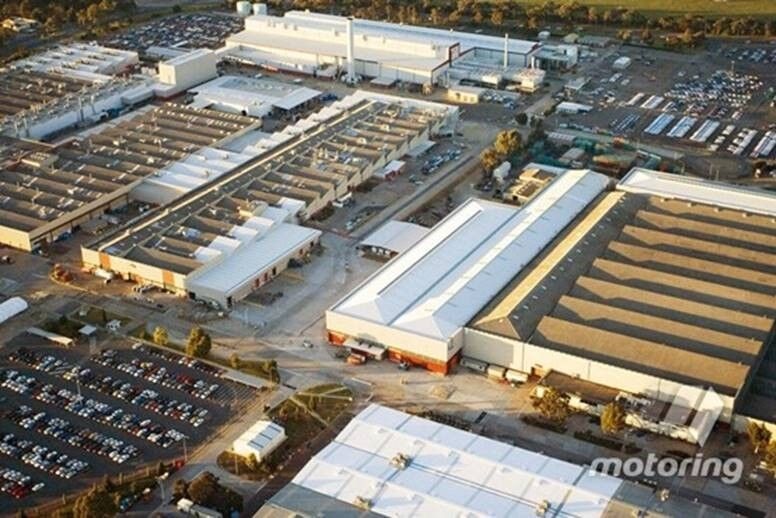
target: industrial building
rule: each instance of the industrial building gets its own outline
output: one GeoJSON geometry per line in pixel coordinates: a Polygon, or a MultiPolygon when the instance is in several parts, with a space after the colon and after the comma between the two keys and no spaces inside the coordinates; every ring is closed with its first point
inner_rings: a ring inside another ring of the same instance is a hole
{"type": "Polygon", "coordinates": [[[557,516],[580,518],[658,515],[695,517],[708,516],[728,517],[734,514],[671,494],[670,498],[658,498],[653,488],[636,484],[575,464],[494,440],[380,405],[371,404],[352,419],[336,438],[307,463],[288,486],[269,501],[256,515],[261,518],[301,516],[414,517],[443,516],[499,517],[557,516]]]}
{"type": "Polygon", "coordinates": [[[92,74],[105,75],[118,75],[129,71],[140,62],[137,52],[106,47],[91,43],[71,43],[56,47],[29,57],[14,61],[8,68],[19,70],[33,70],[41,72],[55,72],[70,77],[74,76],[88,77],[92,74]]]}
{"type": "Polygon", "coordinates": [[[141,76],[116,76],[130,70],[139,63],[137,53],[104,47],[93,44],[72,44],[63,46],[14,62],[0,72],[0,134],[18,138],[43,139],[67,128],[96,123],[113,113],[147,100],[154,95],[154,79],[141,76]]]}
{"type": "Polygon", "coordinates": [[[203,48],[190,51],[158,63],[158,77],[160,81],[169,87],[160,93],[162,97],[169,97],[217,77],[217,66],[218,58],[212,50],[203,48]]]}
{"type": "Polygon", "coordinates": [[[387,348],[389,357],[415,363],[440,372],[449,372],[459,356],[529,375],[543,376],[552,370],[641,398],[660,409],[695,387],[710,387],[718,394],[724,407],[721,419],[740,429],[748,419],[776,424],[776,384],[772,372],[776,309],[776,196],[767,192],[639,169],[632,170],[613,191],[606,190],[606,180],[598,173],[573,171],[558,174],[519,210],[472,199],[449,215],[408,251],[398,256],[327,312],[326,323],[330,342],[358,349],[367,344],[387,348]]]}
{"type": "Polygon", "coordinates": [[[527,87],[536,82],[537,73],[521,73],[522,69],[533,68],[540,45],[535,42],[423,27],[290,10],[282,16],[257,15],[246,17],[244,31],[227,38],[225,48],[219,51],[225,57],[270,68],[325,77],[343,77],[352,83],[362,78],[374,78],[389,84],[396,81],[425,85],[448,85],[451,77],[472,78],[486,82],[525,82],[527,87]]]}
{"type": "MultiPolygon", "coordinates": [[[[111,271],[136,282],[154,284],[179,294],[228,307],[281,273],[292,259],[303,260],[319,240],[320,232],[297,224],[345,194],[396,158],[426,141],[456,119],[457,112],[453,107],[362,92],[357,92],[315,114],[256,144],[253,149],[257,152],[249,161],[193,188],[174,201],[148,214],[120,233],[102,238],[81,249],[84,265],[111,271]]],[[[148,179],[157,191],[167,175],[161,172],[148,179]]],[[[220,114],[225,116],[246,119],[236,115],[220,114]]]]}
{"type": "Polygon", "coordinates": [[[776,197],[769,193],[634,168],[613,192],[602,194],[565,232],[558,234],[548,248],[506,286],[496,298],[468,324],[463,341],[465,356],[541,377],[551,369],[586,382],[611,387],[647,401],[659,409],[694,387],[713,387],[725,406],[721,418],[740,429],[749,416],[772,423],[776,418],[772,376],[762,358],[773,358],[776,298],[776,197]]]}
{"type": "Polygon", "coordinates": [[[576,170],[560,175],[521,209],[497,203],[472,198],[457,208],[408,250],[394,259],[326,312],[326,326],[330,343],[356,348],[363,344],[387,348],[392,359],[410,362],[444,374],[457,364],[464,342],[464,326],[484,306],[608,185],[609,180],[602,175],[587,170],[576,170]]]}
{"type": "Polygon", "coordinates": [[[264,78],[253,78],[241,76],[231,76],[225,75],[189,90],[189,93],[194,95],[193,106],[204,107],[260,118],[268,117],[274,114],[280,117],[285,117],[305,111],[314,106],[321,95],[320,91],[299,85],[280,82],[264,78]]]}
{"type": "Polygon", "coordinates": [[[238,135],[256,125],[253,119],[173,104],[161,106],[116,119],[91,131],[80,140],[74,138],[59,146],[39,145],[37,149],[18,155],[2,164],[0,171],[0,243],[28,251],[35,251],[43,245],[67,236],[84,223],[127,203],[138,192],[142,194],[141,184],[147,179],[155,177],[166,166],[185,159],[203,147],[217,144],[238,135]]]}

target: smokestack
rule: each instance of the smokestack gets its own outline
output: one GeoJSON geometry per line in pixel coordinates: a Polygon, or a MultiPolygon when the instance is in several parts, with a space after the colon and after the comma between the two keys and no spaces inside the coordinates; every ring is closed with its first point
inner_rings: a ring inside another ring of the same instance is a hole
{"type": "Polygon", "coordinates": [[[353,17],[348,17],[346,23],[347,51],[347,74],[346,78],[348,82],[353,83],[356,81],[355,73],[354,50],[353,17]]]}
{"type": "Polygon", "coordinates": [[[504,70],[508,67],[509,61],[509,50],[508,52],[509,44],[509,38],[508,33],[505,33],[504,40],[504,44],[503,65],[504,70]]]}

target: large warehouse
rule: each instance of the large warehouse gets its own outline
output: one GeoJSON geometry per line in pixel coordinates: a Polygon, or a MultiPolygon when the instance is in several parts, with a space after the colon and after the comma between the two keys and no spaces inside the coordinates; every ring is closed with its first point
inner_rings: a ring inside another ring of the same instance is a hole
{"type": "Polygon", "coordinates": [[[721,418],[729,423],[737,414],[776,424],[776,392],[772,366],[776,313],[776,196],[770,193],[635,168],[610,192],[596,173],[566,171],[521,209],[503,209],[494,203],[472,200],[457,209],[411,249],[397,257],[327,312],[329,341],[357,349],[365,343],[387,347],[390,356],[446,373],[457,355],[539,377],[553,370],[584,381],[609,387],[653,401],[670,402],[681,393],[698,386],[714,388],[724,406],[721,418]]]}
{"type": "Polygon", "coordinates": [[[507,68],[511,74],[515,73],[514,67],[531,67],[540,43],[483,35],[360,19],[354,20],[339,16],[290,10],[282,17],[263,15],[249,16],[245,22],[246,30],[227,38],[224,54],[236,59],[277,69],[331,77],[344,73],[352,80],[362,77],[375,78],[385,81],[401,81],[419,84],[447,84],[447,71],[453,61],[464,55],[477,56],[478,63],[494,65],[496,74],[507,68]]]}
{"type": "Polygon", "coordinates": [[[713,387],[725,405],[722,418],[729,422],[734,412],[749,413],[748,400],[760,409],[759,418],[776,422],[772,372],[760,366],[770,344],[773,349],[776,314],[776,196],[769,193],[634,168],[614,191],[602,196],[566,233],[559,235],[545,253],[519,275],[466,327],[464,354],[482,361],[541,376],[551,369],[584,381],[600,384],[659,401],[669,401],[686,387],[713,387]]]}
{"type": "Polygon", "coordinates": [[[66,128],[99,121],[111,111],[117,111],[153,97],[155,80],[141,76],[114,77],[133,68],[138,62],[138,56],[136,52],[108,48],[92,44],[71,44],[40,53],[28,58],[15,61],[0,71],[0,134],[21,138],[42,139],[66,128]]]}
{"type": "Polygon", "coordinates": [[[264,518],[279,516],[338,516],[423,518],[431,516],[502,517],[525,517],[548,516],[579,518],[639,516],[732,517],[731,513],[672,494],[669,498],[659,498],[655,493],[656,489],[636,484],[540,453],[517,447],[377,404],[371,404],[352,419],[333,441],[314,456],[299,472],[290,484],[269,501],[256,516],[264,518]]]}
{"type": "Polygon", "coordinates": [[[463,326],[493,297],[595,198],[605,189],[609,181],[605,176],[587,170],[574,170],[561,175],[529,203],[520,209],[497,203],[472,198],[455,210],[412,247],[378,271],[326,313],[326,324],[330,343],[355,345],[352,341],[386,347],[392,358],[411,362],[445,374],[457,363],[463,343],[463,326]]]}
{"type": "MultiPolygon", "coordinates": [[[[85,265],[110,271],[140,283],[150,283],[183,295],[228,307],[281,273],[292,259],[300,259],[309,253],[318,241],[321,232],[296,224],[350,191],[389,163],[419,145],[454,121],[458,111],[448,106],[362,92],[358,92],[269,137],[270,142],[256,145],[258,154],[242,165],[194,185],[183,186],[177,199],[148,214],[117,235],[107,236],[82,248],[82,260],[85,265]]],[[[149,193],[169,188],[180,175],[169,167],[146,179],[136,191],[149,193]]],[[[241,120],[246,118],[237,115],[220,114],[241,120]]]]}
{"type": "MultiPolygon", "coordinates": [[[[164,104],[100,125],[78,139],[71,140],[60,146],[39,145],[37,150],[0,164],[0,243],[28,251],[33,251],[71,233],[84,223],[116,208],[126,205],[130,199],[142,194],[144,182],[169,178],[170,168],[181,176],[183,166],[173,167],[178,161],[192,160],[192,153],[197,152],[196,156],[210,156],[203,149],[243,134],[259,124],[255,119],[174,104],[164,104]]],[[[186,184],[187,189],[198,184],[196,174],[205,179],[206,173],[189,168],[184,171],[195,178],[186,184]]],[[[209,171],[218,171],[217,160],[211,158],[209,171]]]]}

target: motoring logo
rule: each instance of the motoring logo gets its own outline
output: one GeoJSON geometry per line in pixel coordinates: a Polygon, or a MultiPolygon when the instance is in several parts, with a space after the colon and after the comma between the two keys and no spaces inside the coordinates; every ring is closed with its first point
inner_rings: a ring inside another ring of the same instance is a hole
{"type": "MultiPolygon", "coordinates": [[[[615,457],[597,458],[591,464],[591,469],[596,472],[609,474],[617,477],[624,476],[633,478],[648,477],[682,477],[686,476],[719,478],[725,484],[736,484],[741,480],[744,468],[743,460],[736,458],[726,458],[706,457],[701,453],[682,459],[666,456],[662,457],[654,453],[649,453],[646,458],[632,457],[624,459],[615,457]]],[[[724,401],[712,388],[692,387],[685,386],[680,389],[672,399],[668,409],[661,419],[661,425],[669,425],[686,432],[688,440],[702,446],[706,443],[724,408],[724,401]]]]}

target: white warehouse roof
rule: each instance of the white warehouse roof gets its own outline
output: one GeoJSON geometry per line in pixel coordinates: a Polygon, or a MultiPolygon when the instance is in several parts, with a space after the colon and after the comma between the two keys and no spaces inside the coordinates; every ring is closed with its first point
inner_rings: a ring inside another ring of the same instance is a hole
{"type": "Polygon", "coordinates": [[[520,208],[473,198],[464,203],[437,225],[413,247],[391,261],[329,311],[436,339],[447,340],[453,336],[599,194],[607,187],[609,180],[606,176],[587,170],[570,170],[559,176],[530,202],[520,208]]]}
{"type": "Polygon", "coordinates": [[[233,451],[241,455],[246,455],[254,454],[259,458],[265,456],[277,447],[285,438],[285,432],[283,428],[277,424],[267,420],[258,421],[239,436],[233,443],[233,451]]]}
{"type": "Polygon", "coordinates": [[[591,517],[602,516],[623,482],[619,479],[592,471],[587,468],[526,450],[372,403],[353,419],[331,444],[318,453],[293,479],[295,484],[351,504],[359,498],[369,502],[371,512],[396,517],[458,516],[536,517],[538,505],[549,504],[548,516],[591,517]],[[404,469],[391,463],[400,453],[409,461],[404,469]]]}
{"type": "Polygon", "coordinates": [[[377,229],[362,241],[359,245],[361,247],[370,247],[383,249],[398,253],[402,253],[408,250],[413,246],[421,239],[427,235],[429,229],[420,225],[401,221],[390,220],[377,229]]]}
{"type": "Polygon", "coordinates": [[[27,309],[29,304],[21,297],[12,297],[0,304],[0,324],[4,322],[27,309]]]}
{"type": "MultiPolygon", "coordinates": [[[[460,44],[460,53],[476,48],[486,49],[503,52],[505,38],[481,34],[440,29],[364,19],[354,19],[354,35],[365,34],[378,37],[394,38],[398,40],[414,40],[439,46],[449,46],[460,44]]],[[[310,23],[321,26],[328,25],[333,29],[337,27],[344,27],[347,17],[304,11],[289,11],[284,14],[284,20],[293,23],[310,23]]],[[[508,44],[510,52],[522,54],[527,54],[541,45],[537,42],[510,38],[508,44]]]]}
{"type": "Polygon", "coordinates": [[[628,192],[646,194],[668,198],[676,198],[748,212],[776,216],[776,195],[767,191],[742,187],[724,183],[672,174],[640,168],[634,168],[618,183],[618,189],[628,192]]]}
{"type": "Polygon", "coordinates": [[[320,95],[320,91],[302,86],[288,84],[277,81],[264,79],[234,76],[222,76],[190,90],[196,94],[195,102],[204,106],[230,107],[234,112],[239,113],[243,111],[248,115],[255,116],[263,116],[274,107],[286,110],[291,110],[306,102],[313,100],[320,95]]]}

